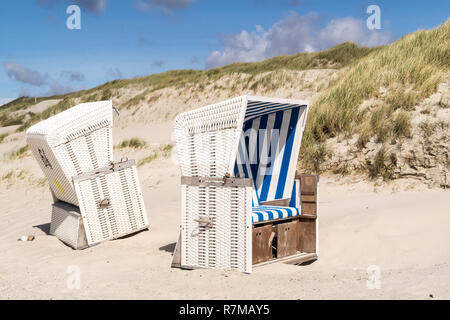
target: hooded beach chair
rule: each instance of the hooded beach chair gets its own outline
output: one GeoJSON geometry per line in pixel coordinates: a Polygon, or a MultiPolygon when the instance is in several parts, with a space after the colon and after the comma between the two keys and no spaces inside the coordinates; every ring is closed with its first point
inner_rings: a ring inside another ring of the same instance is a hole
{"type": "Polygon", "coordinates": [[[317,177],[312,175],[301,175],[296,173],[297,161],[308,112],[308,102],[292,100],[250,96],[243,96],[180,114],[175,118],[174,137],[181,170],[182,207],[181,232],[174,255],[173,265],[185,268],[212,268],[235,269],[248,273],[252,272],[252,266],[285,259],[293,263],[303,263],[317,258],[317,177]]]}
{"type": "Polygon", "coordinates": [[[112,140],[113,106],[111,101],[100,101],[80,104],[47,119],[29,128],[26,133],[27,141],[33,154],[47,178],[54,201],[50,233],[74,248],[81,249],[103,241],[113,239],[148,228],[148,222],[134,160],[124,159],[118,163],[113,163],[113,144],[112,140]]]}

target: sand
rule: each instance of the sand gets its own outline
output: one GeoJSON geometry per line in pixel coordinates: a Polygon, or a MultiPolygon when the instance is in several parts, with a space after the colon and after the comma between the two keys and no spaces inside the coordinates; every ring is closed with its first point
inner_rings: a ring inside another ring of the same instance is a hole
{"type": "MultiPolygon", "coordinates": [[[[36,161],[29,155],[15,161],[1,160],[0,178],[13,169],[13,178],[0,180],[0,299],[432,299],[450,299],[450,199],[448,191],[415,187],[411,190],[411,181],[401,181],[388,185],[376,186],[372,183],[333,176],[322,176],[319,183],[319,260],[307,265],[299,266],[277,263],[256,268],[250,276],[233,271],[211,270],[188,271],[170,268],[173,248],[178,237],[180,220],[180,205],[179,168],[169,159],[161,158],[138,168],[151,229],[126,238],[108,242],[80,251],[73,250],[48,233],[51,214],[51,195],[44,183],[38,184],[42,175],[36,161]],[[379,289],[368,289],[368,267],[374,265],[379,269],[379,289]],[[80,288],[67,288],[71,278],[72,265],[80,270],[80,288]],[[35,241],[22,242],[16,241],[21,235],[36,235],[35,241]]],[[[141,150],[115,150],[115,159],[125,156],[138,159],[149,155],[160,144],[170,142],[171,122],[148,125],[125,126],[119,122],[115,124],[114,139],[116,144],[126,138],[141,136],[149,142],[149,148],[141,150]]],[[[5,152],[24,145],[24,134],[15,134],[2,143],[0,151],[5,152]]]]}

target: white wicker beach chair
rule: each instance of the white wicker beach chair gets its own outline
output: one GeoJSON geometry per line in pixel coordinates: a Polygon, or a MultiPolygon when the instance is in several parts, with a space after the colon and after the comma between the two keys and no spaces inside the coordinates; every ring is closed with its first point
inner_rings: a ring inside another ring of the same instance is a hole
{"type": "Polygon", "coordinates": [[[113,161],[112,127],[113,121],[113,109],[111,101],[104,101],[80,104],[34,125],[27,130],[26,135],[29,146],[47,178],[54,197],[59,200],[78,206],[78,201],[72,180],[73,176],[107,166],[113,161]]]}
{"type": "Polygon", "coordinates": [[[29,146],[48,180],[54,200],[50,233],[75,249],[82,249],[106,240],[115,239],[145,229],[149,226],[134,160],[125,159],[114,164],[113,159],[112,126],[113,122],[113,106],[111,101],[103,101],[80,104],[45,120],[29,128],[26,133],[29,146]]]}
{"type": "Polygon", "coordinates": [[[308,111],[308,102],[292,100],[250,96],[243,96],[177,115],[174,132],[182,177],[182,211],[181,234],[174,257],[174,264],[186,268],[229,268],[251,273],[253,265],[286,259],[299,263],[317,258],[317,176],[296,175],[297,160],[308,111]]]}

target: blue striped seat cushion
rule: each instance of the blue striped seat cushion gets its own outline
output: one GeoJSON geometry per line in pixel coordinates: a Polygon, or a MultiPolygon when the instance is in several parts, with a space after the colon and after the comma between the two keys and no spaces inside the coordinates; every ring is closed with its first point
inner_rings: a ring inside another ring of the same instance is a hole
{"type": "Polygon", "coordinates": [[[252,223],[267,221],[271,221],[300,215],[300,209],[292,207],[270,206],[261,206],[257,207],[252,207],[252,223]]]}

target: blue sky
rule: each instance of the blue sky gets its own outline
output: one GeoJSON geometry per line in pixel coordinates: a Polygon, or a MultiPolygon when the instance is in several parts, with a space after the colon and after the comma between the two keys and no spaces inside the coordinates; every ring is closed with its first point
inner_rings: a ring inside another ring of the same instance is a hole
{"type": "Polygon", "coordinates": [[[174,69],[205,69],[238,61],[257,61],[276,55],[321,50],[347,40],[370,46],[392,42],[406,34],[423,28],[430,29],[442,23],[449,17],[450,1],[435,0],[421,1],[381,1],[377,0],[365,1],[352,0],[342,1],[295,0],[239,0],[233,1],[187,0],[19,0],[15,1],[3,1],[0,13],[0,105],[6,98],[15,98],[22,95],[35,96],[57,94],[92,87],[117,78],[127,78],[174,69]],[[66,26],[67,15],[66,10],[71,3],[81,7],[81,30],[69,30],[66,26]],[[366,20],[370,15],[365,12],[369,5],[379,5],[381,12],[381,30],[368,30],[366,20]]]}

